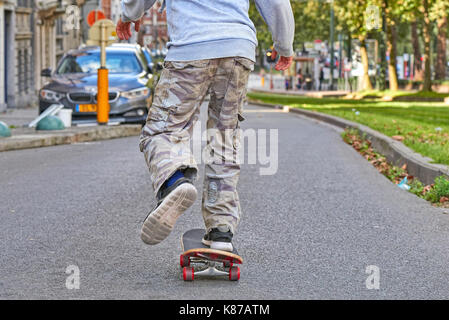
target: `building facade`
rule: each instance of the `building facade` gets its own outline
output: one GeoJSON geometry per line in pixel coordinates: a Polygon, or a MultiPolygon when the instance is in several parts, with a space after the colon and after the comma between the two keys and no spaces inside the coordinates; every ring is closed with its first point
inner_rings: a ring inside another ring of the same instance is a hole
{"type": "Polygon", "coordinates": [[[40,76],[41,69],[49,68],[54,69],[58,61],[67,50],[78,47],[82,40],[79,23],[80,18],[79,8],[84,4],[84,0],[0,0],[0,112],[10,108],[16,108],[27,107],[36,105],[38,90],[45,84],[45,79],[40,76]],[[67,28],[67,21],[72,21],[71,28],[67,28]],[[71,5],[72,13],[67,11],[71,5]]]}
{"type": "Polygon", "coordinates": [[[110,18],[116,25],[121,15],[121,0],[110,0],[110,18]]]}
{"type": "Polygon", "coordinates": [[[0,102],[0,111],[3,111],[10,107],[25,107],[33,105],[36,99],[35,95],[34,71],[33,50],[34,0],[0,0],[0,102]]]}
{"type": "MultiPolygon", "coordinates": [[[[10,108],[22,108],[36,105],[39,91],[48,79],[40,76],[43,69],[55,69],[58,62],[67,51],[78,47],[87,40],[89,27],[86,22],[87,16],[92,10],[101,9],[109,19],[116,23],[120,19],[121,9],[121,0],[0,0],[0,112],[10,108]]],[[[139,41],[142,45],[145,39],[150,48],[163,49],[168,40],[166,19],[165,12],[157,12],[161,5],[161,0],[144,17],[144,27],[139,34],[139,41]]],[[[134,33],[132,38],[127,42],[136,43],[137,37],[134,33]]]]}
{"type": "Polygon", "coordinates": [[[166,44],[169,40],[167,28],[167,22],[166,11],[161,9],[163,1],[161,0],[157,0],[153,7],[147,12],[145,14],[143,18],[143,22],[144,28],[142,28],[142,32],[139,38],[139,43],[146,46],[151,49],[158,50],[162,51],[166,46],[166,44]]]}
{"type": "Polygon", "coordinates": [[[54,70],[58,62],[67,51],[78,47],[82,43],[81,16],[81,11],[79,8],[84,4],[84,0],[60,0],[56,1],[52,0],[41,1],[41,0],[36,3],[35,14],[34,46],[35,56],[35,76],[36,90],[39,90],[45,83],[46,79],[41,77],[41,70],[48,68],[54,70]]]}
{"type": "Polygon", "coordinates": [[[16,1],[10,0],[0,0],[0,75],[0,111],[4,111],[14,98],[14,86],[12,85],[14,82],[14,73],[15,73],[13,61],[14,61],[14,46],[10,45],[14,42],[15,16],[15,8],[17,4],[16,1]]]}
{"type": "Polygon", "coordinates": [[[33,88],[32,67],[33,69],[32,56],[32,8],[33,4],[31,0],[0,0],[0,102],[0,111],[5,109],[9,106],[24,106],[32,95],[33,88]]]}

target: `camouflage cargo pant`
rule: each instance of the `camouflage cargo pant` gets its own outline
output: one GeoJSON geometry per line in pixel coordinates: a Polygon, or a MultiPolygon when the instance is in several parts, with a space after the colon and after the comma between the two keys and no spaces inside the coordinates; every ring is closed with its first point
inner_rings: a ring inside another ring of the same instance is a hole
{"type": "Polygon", "coordinates": [[[167,60],[155,91],[153,103],[149,111],[148,117],[140,138],[140,148],[148,165],[154,190],[156,194],[167,179],[180,168],[186,176],[195,180],[198,168],[191,149],[191,142],[193,127],[199,118],[201,104],[209,91],[210,101],[208,108],[207,135],[205,170],[202,204],[202,213],[207,230],[226,224],[234,234],[241,217],[241,210],[237,190],[240,168],[238,157],[240,142],[239,121],[243,120],[241,113],[250,71],[253,70],[253,61],[240,57],[176,62],[167,60]]]}

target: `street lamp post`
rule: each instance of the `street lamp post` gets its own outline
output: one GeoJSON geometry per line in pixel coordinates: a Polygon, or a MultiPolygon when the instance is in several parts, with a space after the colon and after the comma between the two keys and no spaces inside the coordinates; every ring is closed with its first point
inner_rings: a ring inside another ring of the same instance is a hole
{"type": "Polygon", "coordinates": [[[334,7],[333,5],[334,1],[332,0],[327,0],[330,4],[330,20],[331,18],[330,25],[330,53],[331,57],[330,62],[330,90],[333,90],[334,76],[334,63],[335,59],[334,42],[334,15],[334,7]]]}
{"type": "Polygon", "coordinates": [[[342,35],[340,32],[338,35],[339,49],[338,47],[339,53],[339,67],[338,71],[339,77],[339,82],[342,77],[343,65],[342,60],[343,62],[343,44],[342,46],[343,40],[342,35]]]}

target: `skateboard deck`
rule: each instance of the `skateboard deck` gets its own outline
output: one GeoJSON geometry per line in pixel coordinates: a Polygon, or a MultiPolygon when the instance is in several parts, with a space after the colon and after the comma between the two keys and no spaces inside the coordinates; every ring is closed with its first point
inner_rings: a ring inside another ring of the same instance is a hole
{"type": "Polygon", "coordinates": [[[239,280],[240,276],[240,268],[234,265],[243,263],[243,259],[239,255],[235,247],[234,248],[233,252],[224,251],[212,249],[202,243],[202,239],[206,231],[203,229],[192,229],[183,234],[181,240],[181,244],[183,252],[180,257],[180,264],[183,269],[183,277],[185,281],[193,281],[195,276],[228,276],[230,280],[235,281],[239,280]]]}

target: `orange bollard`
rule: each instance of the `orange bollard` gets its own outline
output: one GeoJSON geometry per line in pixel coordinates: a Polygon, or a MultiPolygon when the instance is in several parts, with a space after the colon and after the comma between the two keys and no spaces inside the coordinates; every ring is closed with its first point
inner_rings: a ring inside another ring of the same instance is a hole
{"type": "Polygon", "coordinates": [[[98,124],[105,125],[109,122],[109,113],[110,109],[109,102],[109,94],[108,73],[108,69],[104,68],[100,68],[98,71],[98,78],[97,109],[97,120],[98,124]]]}
{"type": "Polygon", "coordinates": [[[265,85],[265,78],[263,75],[261,78],[261,86],[264,87],[265,85]]]}

